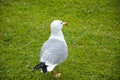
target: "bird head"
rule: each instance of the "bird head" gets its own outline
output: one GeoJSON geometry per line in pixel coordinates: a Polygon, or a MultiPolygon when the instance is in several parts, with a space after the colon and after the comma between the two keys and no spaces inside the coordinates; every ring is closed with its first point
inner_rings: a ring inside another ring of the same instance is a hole
{"type": "Polygon", "coordinates": [[[60,30],[62,29],[63,25],[66,25],[67,23],[68,22],[64,22],[60,20],[54,20],[51,24],[51,29],[60,30]]]}

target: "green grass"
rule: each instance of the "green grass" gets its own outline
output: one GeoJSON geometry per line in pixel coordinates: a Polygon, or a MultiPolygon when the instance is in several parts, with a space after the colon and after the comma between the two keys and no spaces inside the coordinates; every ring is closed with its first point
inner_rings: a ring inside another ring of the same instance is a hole
{"type": "Polygon", "coordinates": [[[40,49],[42,45],[48,38],[50,34],[50,23],[55,19],[59,19],[68,22],[68,26],[64,27],[63,28],[64,35],[69,48],[69,55],[67,59],[64,63],[60,65],[60,71],[62,74],[58,80],[120,80],[120,4],[119,0],[0,0],[0,80],[54,80],[50,73],[46,74],[42,74],[40,71],[32,72],[31,70],[35,65],[39,63],[39,55],[40,49]]]}

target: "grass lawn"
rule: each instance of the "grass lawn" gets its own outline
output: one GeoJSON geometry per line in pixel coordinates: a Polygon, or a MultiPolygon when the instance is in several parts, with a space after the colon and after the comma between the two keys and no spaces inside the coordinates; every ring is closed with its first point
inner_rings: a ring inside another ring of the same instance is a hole
{"type": "Polygon", "coordinates": [[[120,0],[0,0],[0,80],[54,80],[50,73],[44,74],[39,71],[33,72],[31,71],[34,66],[39,63],[39,59],[40,49],[42,45],[48,38],[50,34],[50,24],[54,19],[58,19],[69,22],[67,26],[63,28],[64,35],[69,49],[69,55],[66,61],[60,65],[60,71],[62,74],[58,80],[120,80],[120,0]]]}

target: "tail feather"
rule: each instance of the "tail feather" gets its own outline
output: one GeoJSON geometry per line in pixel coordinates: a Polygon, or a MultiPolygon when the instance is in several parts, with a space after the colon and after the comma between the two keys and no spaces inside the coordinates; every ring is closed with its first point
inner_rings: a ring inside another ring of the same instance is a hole
{"type": "Polygon", "coordinates": [[[44,62],[42,62],[40,63],[33,68],[33,71],[37,70],[41,68],[44,74],[45,73],[47,72],[47,64],[46,66],[44,62]]]}

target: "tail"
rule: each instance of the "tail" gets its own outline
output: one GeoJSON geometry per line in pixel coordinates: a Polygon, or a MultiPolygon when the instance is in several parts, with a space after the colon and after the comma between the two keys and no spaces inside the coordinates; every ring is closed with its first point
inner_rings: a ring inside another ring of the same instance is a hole
{"type": "Polygon", "coordinates": [[[45,73],[47,72],[47,65],[45,65],[45,62],[42,62],[40,63],[33,68],[33,71],[37,70],[41,68],[44,74],[45,73]]]}

